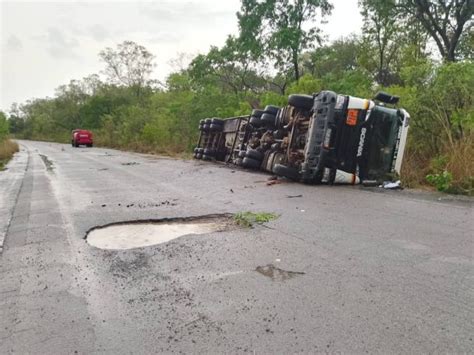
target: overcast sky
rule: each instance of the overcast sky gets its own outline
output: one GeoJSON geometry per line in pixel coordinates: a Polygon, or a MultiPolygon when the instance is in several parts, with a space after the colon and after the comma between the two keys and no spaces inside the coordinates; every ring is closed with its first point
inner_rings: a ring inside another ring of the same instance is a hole
{"type": "MultiPolygon", "coordinates": [[[[72,79],[79,79],[102,70],[103,66],[98,57],[98,52],[108,46],[112,47],[125,40],[131,40],[143,45],[156,56],[156,67],[154,77],[162,80],[174,69],[169,60],[177,58],[179,53],[195,54],[205,53],[211,45],[222,46],[228,34],[237,34],[237,20],[235,14],[239,9],[241,0],[205,0],[105,1],[86,2],[82,1],[58,1],[54,2],[34,1],[8,1],[0,0],[1,77],[0,94],[0,110],[8,110],[13,102],[21,103],[29,99],[54,95],[54,89],[72,79]]],[[[335,8],[323,28],[330,40],[355,32],[360,34],[361,20],[356,0],[331,0],[335,8]]]]}

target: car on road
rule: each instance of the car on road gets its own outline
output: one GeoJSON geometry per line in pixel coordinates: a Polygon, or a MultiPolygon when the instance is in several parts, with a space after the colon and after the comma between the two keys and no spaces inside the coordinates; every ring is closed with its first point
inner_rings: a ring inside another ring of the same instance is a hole
{"type": "Polygon", "coordinates": [[[73,147],[78,147],[81,145],[85,145],[88,147],[93,147],[93,135],[91,131],[82,129],[76,129],[72,131],[72,136],[71,143],[73,147]]]}
{"type": "Polygon", "coordinates": [[[312,95],[289,95],[288,105],[282,108],[270,105],[261,110],[253,110],[251,115],[224,119],[216,118],[201,120],[199,127],[201,134],[193,156],[197,159],[224,161],[252,169],[258,169],[308,184],[335,183],[357,184],[362,183],[377,183],[389,180],[397,180],[400,173],[407,135],[410,116],[404,109],[397,107],[399,98],[380,91],[372,100],[343,95],[330,91],[322,91],[312,95]]]}

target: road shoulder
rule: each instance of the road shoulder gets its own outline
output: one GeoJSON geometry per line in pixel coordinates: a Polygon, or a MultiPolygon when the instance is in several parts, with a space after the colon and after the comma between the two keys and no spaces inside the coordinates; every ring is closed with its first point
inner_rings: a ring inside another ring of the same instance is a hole
{"type": "Polygon", "coordinates": [[[18,195],[21,188],[28,164],[29,156],[27,149],[22,145],[19,152],[15,154],[8,164],[6,165],[5,170],[0,172],[0,251],[0,255],[2,252],[5,239],[12,217],[18,195]]]}

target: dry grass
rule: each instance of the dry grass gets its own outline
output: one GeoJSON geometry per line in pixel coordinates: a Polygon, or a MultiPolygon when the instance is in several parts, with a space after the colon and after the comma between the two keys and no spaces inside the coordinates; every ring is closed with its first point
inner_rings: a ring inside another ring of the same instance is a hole
{"type": "Polygon", "coordinates": [[[14,153],[18,152],[19,148],[18,144],[15,142],[7,139],[2,142],[0,142],[0,170],[4,170],[4,167],[14,154],[14,153]]]}
{"type": "Polygon", "coordinates": [[[440,174],[446,171],[452,175],[451,186],[448,190],[448,192],[470,195],[474,195],[474,137],[470,135],[461,140],[455,142],[454,145],[445,147],[439,156],[435,156],[430,152],[417,151],[409,146],[405,154],[402,169],[402,180],[407,187],[434,189],[435,188],[427,183],[426,176],[429,174],[440,174]]]}

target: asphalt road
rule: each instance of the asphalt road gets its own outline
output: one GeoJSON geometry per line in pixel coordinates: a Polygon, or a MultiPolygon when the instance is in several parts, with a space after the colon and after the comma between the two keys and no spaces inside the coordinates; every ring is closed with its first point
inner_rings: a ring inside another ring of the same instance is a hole
{"type": "Polygon", "coordinates": [[[24,141],[20,152],[6,171],[0,173],[0,241],[4,239],[3,252],[0,256],[0,353],[179,353],[358,353],[472,353],[474,349],[474,278],[473,201],[410,191],[384,192],[352,187],[306,186],[289,182],[271,186],[266,185],[268,176],[204,162],[175,160],[98,148],[75,148],[65,145],[24,141]],[[90,228],[120,221],[195,216],[239,211],[274,212],[281,217],[262,226],[201,235],[187,235],[160,245],[123,251],[102,250],[89,246],[83,238],[90,228]]]}

